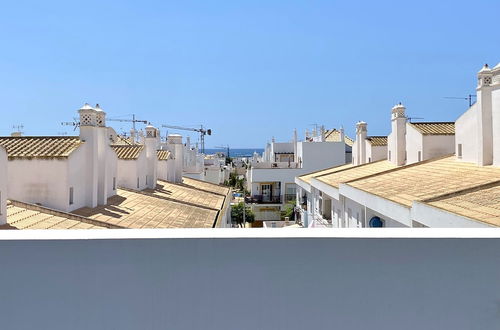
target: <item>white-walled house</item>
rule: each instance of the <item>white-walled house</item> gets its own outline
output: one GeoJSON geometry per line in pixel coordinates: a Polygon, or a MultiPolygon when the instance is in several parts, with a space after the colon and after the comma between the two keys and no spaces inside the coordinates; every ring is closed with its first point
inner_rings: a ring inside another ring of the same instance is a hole
{"type": "Polygon", "coordinates": [[[352,147],[352,162],[354,165],[358,165],[377,161],[381,160],[386,159],[387,155],[387,136],[367,136],[367,123],[361,121],[356,124],[356,139],[352,147]]]}
{"type": "Polygon", "coordinates": [[[157,160],[158,162],[157,167],[158,179],[161,180],[167,181],[168,180],[168,176],[169,168],[173,168],[174,167],[172,155],[170,151],[162,149],[158,150],[157,151],[157,160]]]}
{"type": "Polygon", "coordinates": [[[79,110],[80,118],[80,136],[51,136],[27,137],[23,136],[7,137],[0,137],[0,145],[6,149],[8,157],[8,199],[16,200],[40,205],[68,212],[84,206],[94,207],[106,203],[107,198],[116,194],[114,183],[116,179],[116,156],[110,147],[110,141],[105,124],[105,113],[99,108],[98,110],[86,104],[79,110]]]}
{"type": "Polygon", "coordinates": [[[255,214],[256,220],[269,221],[280,220],[280,212],[287,202],[293,202],[296,198],[296,188],[295,177],[314,171],[351,162],[351,154],[353,141],[348,137],[344,135],[343,129],[339,130],[334,129],[326,131],[322,129],[321,134],[310,136],[307,132],[304,141],[298,141],[296,130],[292,142],[280,143],[274,141],[268,144],[261,161],[252,161],[247,172],[247,189],[251,192],[247,202],[252,204],[252,209],[255,214]]]}
{"type": "Polygon", "coordinates": [[[5,224],[7,217],[6,213],[7,197],[7,181],[8,175],[7,171],[8,163],[7,153],[3,147],[0,147],[0,225],[5,224]]]}
{"type": "Polygon", "coordinates": [[[500,145],[494,137],[500,130],[500,102],[490,102],[500,91],[500,65],[495,71],[485,67],[478,74],[478,101],[473,105],[454,123],[407,123],[404,117],[404,107],[399,105],[392,109],[393,130],[389,138],[388,161],[384,160],[351,167],[339,167],[298,177],[296,181],[300,188],[297,196],[306,197],[301,202],[301,214],[305,226],[360,227],[481,227],[500,226],[500,169],[496,151],[500,150],[500,145]],[[449,155],[451,142],[457,155],[449,155]]]}

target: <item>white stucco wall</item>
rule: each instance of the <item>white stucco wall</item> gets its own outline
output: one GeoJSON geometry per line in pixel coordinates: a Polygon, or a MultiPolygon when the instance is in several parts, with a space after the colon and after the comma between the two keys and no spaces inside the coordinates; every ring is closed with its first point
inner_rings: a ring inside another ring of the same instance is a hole
{"type": "Polygon", "coordinates": [[[387,159],[387,146],[372,146],[368,142],[367,146],[368,144],[367,150],[369,150],[369,155],[367,156],[371,158],[371,162],[387,159]]]}
{"type": "MultiPolygon", "coordinates": [[[[492,114],[493,136],[493,165],[500,166],[500,86],[498,82],[492,89],[492,114]]],[[[500,77],[499,79],[498,76],[494,79],[500,81],[500,77]]]]}
{"type": "Polygon", "coordinates": [[[8,161],[8,198],[11,199],[31,203],[38,203],[44,206],[64,211],[68,211],[69,205],[68,164],[68,159],[38,159],[16,159],[8,161]]]}
{"type": "Polygon", "coordinates": [[[146,177],[147,173],[146,160],[146,154],[144,149],[136,160],[128,160],[118,159],[117,163],[118,167],[117,176],[118,187],[122,187],[130,189],[139,190],[146,189],[146,177]],[[139,178],[139,188],[137,188],[137,178],[139,178]]]}
{"type": "Polygon", "coordinates": [[[8,165],[8,161],[7,154],[4,148],[0,146],[0,225],[6,223],[6,204],[8,192],[7,191],[8,165]]]}
{"type": "Polygon", "coordinates": [[[422,161],[424,153],[423,150],[423,135],[408,122],[406,125],[406,156],[407,154],[406,164],[410,164],[418,162],[418,152],[421,152],[421,157],[420,161],[422,161]]]}
{"type": "Polygon", "coordinates": [[[345,164],[346,160],[345,147],[345,143],[337,142],[298,142],[298,153],[302,160],[302,168],[306,170],[306,173],[321,169],[335,166],[345,164]]]}
{"type": "MultiPolygon", "coordinates": [[[[462,160],[468,162],[477,162],[478,156],[478,151],[477,144],[478,140],[477,133],[477,104],[475,104],[458,118],[455,123],[455,135],[456,145],[462,144],[462,160]]],[[[458,149],[455,149],[455,152],[458,156],[458,149]]]]}
{"type": "MultiPolygon", "coordinates": [[[[58,210],[67,211],[71,211],[86,206],[90,206],[91,198],[90,194],[92,189],[91,185],[92,181],[88,176],[89,173],[88,168],[89,164],[87,160],[87,152],[86,148],[88,148],[90,144],[85,144],[70,154],[68,161],[69,164],[68,169],[68,183],[66,188],[59,193],[66,195],[64,201],[66,204],[66,208],[57,208],[58,210]],[[70,187],[73,187],[73,204],[69,205],[69,191],[70,187]]],[[[111,152],[115,153],[112,149],[111,152]]]]}
{"type": "Polygon", "coordinates": [[[169,160],[159,160],[157,161],[158,165],[157,164],[158,172],[158,178],[161,180],[167,181],[168,179],[168,166],[173,162],[169,160]]]}
{"type": "Polygon", "coordinates": [[[423,135],[423,160],[427,160],[433,158],[455,153],[455,135],[423,135]]]}
{"type": "MultiPolygon", "coordinates": [[[[241,239],[241,229],[210,230],[204,237],[181,237],[186,231],[139,231],[140,235],[154,235],[154,240],[139,236],[134,239],[88,239],[89,233],[81,231],[71,235],[86,238],[61,240],[5,239],[6,230],[0,243],[1,280],[4,285],[0,302],[3,328],[11,330],[28,329],[117,329],[124,330],[149,329],[218,330],[222,329],[265,330],[341,329],[346,330],[373,329],[399,330],[446,329],[460,330],[481,329],[497,329],[500,321],[499,301],[500,239],[457,238],[429,238],[435,230],[418,230],[421,236],[406,237],[384,229],[370,232],[394,237],[390,238],[366,237],[344,229],[336,238],[333,231],[306,231],[299,229],[254,230],[241,239]],[[235,279],[253,279],[241,284],[233,283],[235,279]]],[[[129,229],[126,235],[137,232],[129,229]]]]}

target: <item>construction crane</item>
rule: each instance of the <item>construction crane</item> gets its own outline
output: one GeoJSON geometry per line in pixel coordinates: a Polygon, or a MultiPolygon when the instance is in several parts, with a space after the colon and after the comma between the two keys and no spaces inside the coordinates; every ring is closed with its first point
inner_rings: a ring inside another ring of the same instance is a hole
{"type": "Polygon", "coordinates": [[[200,133],[200,135],[201,153],[205,154],[205,143],[204,138],[205,140],[205,135],[212,135],[212,130],[210,129],[204,129],[202,125],[201,124],[201,128],[191,128],[178,126],[170,125],[162,125],[163,128],[167,128],[179,130],[184,130],[198,132],[200,133]]]}

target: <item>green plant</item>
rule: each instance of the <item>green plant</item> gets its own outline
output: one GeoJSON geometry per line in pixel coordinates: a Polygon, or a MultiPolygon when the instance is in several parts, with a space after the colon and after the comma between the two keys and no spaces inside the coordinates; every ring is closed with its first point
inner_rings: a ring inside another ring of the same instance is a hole
{"type": "Polygon", "coordinates": [[[248,208],[243,202],[241,202],[237,204],[232,206],[231,211],[231,215],[232,221],[238,224],[239,225],[244,225],[244,222],[252,223],[255,219],[255,215],[254,214],[251,210],[249,206],[248,208]],[[245,210],[245,218],[243,215],[243,210],[245,210]]]}
{"type": "Polygon", "coordinates": [[[294,210],[296,202],[294,201],[290,201],[285,205],[284,210],[281,211],[281,218],[284,220],[285,217],[288,217],[290,221],[294,221],[295,219],[295,212],[294,210]]]}

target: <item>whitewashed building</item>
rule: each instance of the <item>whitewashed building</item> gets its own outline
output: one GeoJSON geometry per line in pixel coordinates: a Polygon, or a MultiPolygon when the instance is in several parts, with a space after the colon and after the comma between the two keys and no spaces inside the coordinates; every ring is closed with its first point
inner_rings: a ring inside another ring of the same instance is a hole
{"type": "Polygon", "coordinates": [[[292,142],[281,143],[273,141],[267,145],[261,161],[251,161],[247,174],[247,188],[250,192],[250,196],[246,201],[251,204],[257,220],[268,221],[275,221],[280,220],[280,212],[287,203],[295,201],[296,197],[296,188],[295,177],[313,171],[351,162],[351,156],[353,141],[343,133],[343,129],[321,130],[321,134],[314,133],[311,137],[307,132],[304,141],[298,141],[296,130],[292,142]]]}
{"type": "Polygon", "coordinates": [[[26,137],[22,136],[8,137],[0,137],[0,145],[6,149],[8,157],[8,198],[46,206],[52,208],[65,211],[71,211],[84,206],[94,207],[106,203],[107,198],[116,194],[116,166],[117,158],[110,146],[110,141],[105,123],[105,113],[98,107],[94,108],[86,104],[79,110],[80,118],[80,136],[71,136],[67,137],[53,136],[26,137]]]}
{"type": "Polygon", "coordinates": [[[484,227],[500,225],[500,162],[496,155],[500,155],[500,144],[495,134],[500,131],[500,65],[492,70],[485,66],[478,74],[478,100],[454,123],[407,123],[403,105],[398,105],[392,109],[392,131],[389,136],[388,159],[359,165],[346,165],[297,177],[296,182],[300,186],[298,197],[304,226],[363,227],[484,227]],[[457,155],[450,155],[455,150],[457,155]]]}
{"type": "Polygon", "coordinates": [[[6,216],[7,194],[8,196],[7,189],[7,182],[8,174],[7,170],[8,166],[8,161],[7,154],[4,148],[0,146],[0,225],[6,223],[6,216]]]}

